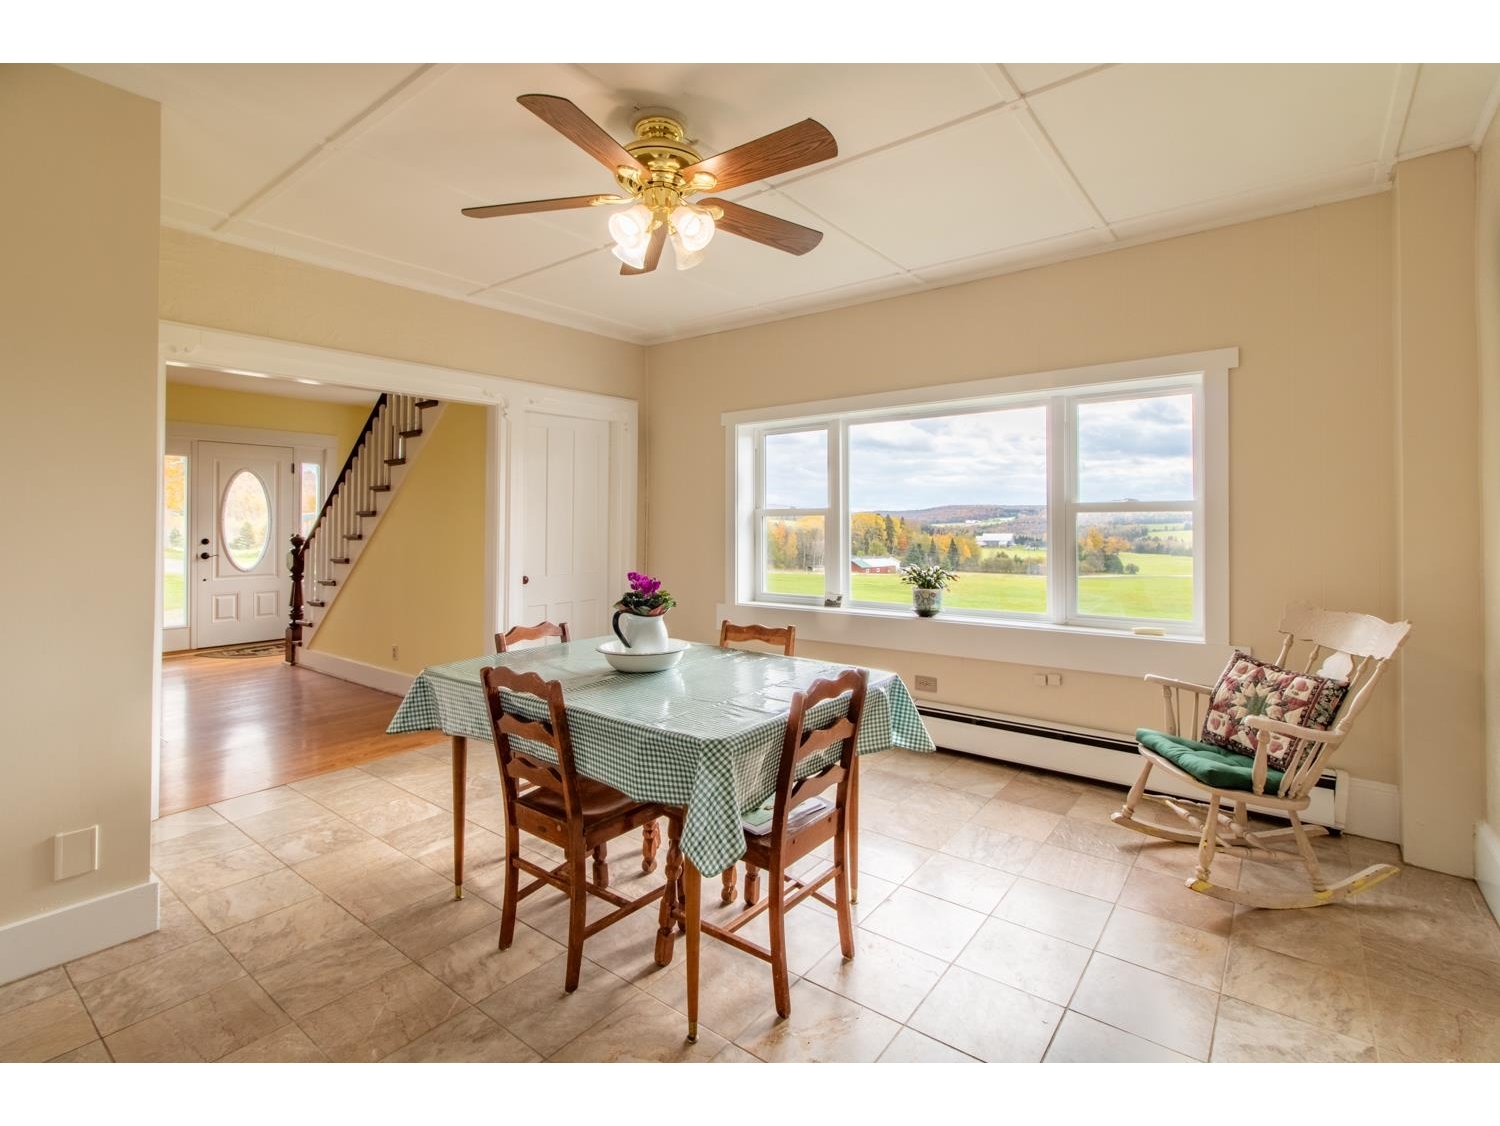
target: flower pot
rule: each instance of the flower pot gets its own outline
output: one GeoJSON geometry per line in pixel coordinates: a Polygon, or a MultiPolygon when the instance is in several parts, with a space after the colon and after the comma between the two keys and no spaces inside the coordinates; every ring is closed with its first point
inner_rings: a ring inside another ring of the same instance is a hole
{"type": "Polygon", "coordinates": [[[914,587],[912,593],[914,610],[918,616],[927,617],[936,616],[942,607],[943,590],[939,589],[918,588],[914,587]]]}
{"type": "Polygon", "coordinates": [[[665,612],[650,616],[638,615],[625,610],[616,610],[612,622],[613,631],[625,647],[636,653],[663,653],[669,649],[669,639],[665,622],[665,612]]]}

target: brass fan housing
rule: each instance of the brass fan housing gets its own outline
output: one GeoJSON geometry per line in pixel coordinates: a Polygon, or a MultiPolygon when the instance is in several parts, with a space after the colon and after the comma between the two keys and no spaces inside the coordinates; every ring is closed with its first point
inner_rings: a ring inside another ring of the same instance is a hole
{"type": "Polygon", "coordinates": [[[633,123],[636,139],[622,146],[648,170],[643,178],[635,169],[619,169],[616,173],[617,182],[632,195],[640,195],[649,188],[664,189],[678,196],[711,189],[712,185],[703,183],[696,176],[691,182],[680,175],[681,169],[697,164],[702,159],[699,153],[687,143],[685,129],[677,119],[660,112],[648,112],[633,123]]]}

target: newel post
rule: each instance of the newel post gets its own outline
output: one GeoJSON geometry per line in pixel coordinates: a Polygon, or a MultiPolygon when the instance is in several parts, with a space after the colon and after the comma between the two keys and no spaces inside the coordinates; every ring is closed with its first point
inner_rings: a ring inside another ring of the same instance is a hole
{"type": "Polygon", "coordinates": [[[291,582],[291,591],[289,603],[289,622],[285,637],[285,663],[295,666],[297,649],[302,640],[303,612],[304,547],[306,541],[300,533],[295,533],[290,537],[291,545],[287,558],[291,582]]]}

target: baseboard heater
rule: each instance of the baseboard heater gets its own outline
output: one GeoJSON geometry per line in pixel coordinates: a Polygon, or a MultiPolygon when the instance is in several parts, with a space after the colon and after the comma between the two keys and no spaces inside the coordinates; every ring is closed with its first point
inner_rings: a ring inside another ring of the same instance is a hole
{"type": "MultiPolygon", "coordinates": [[[[1128,787],[1134,783],[1140,771],[1140,755],[1134,740],[1113,733],[1056,725],[983,711],[919,704],[918,708],[933,739],[940,748],[1128,787]]],[[[1326,771],[1315,787],[1309,807],[1301,816],[1304,821],[1342,831],[1347,813],[1348,775],[1343,771],[1326,771]]],[[[1150,792],[1190,798],[1202,796],[1160,769],[1152,774],[1150,792]]],[[[1270,817],[1283,816],[1275,811],[1253,805],[1249,807],[1270,817]]]]}

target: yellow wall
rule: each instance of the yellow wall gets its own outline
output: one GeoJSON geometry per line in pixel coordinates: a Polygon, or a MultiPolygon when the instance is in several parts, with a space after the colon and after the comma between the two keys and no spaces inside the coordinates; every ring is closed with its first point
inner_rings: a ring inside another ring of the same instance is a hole
{"type": "Polygon", "coordinates": [[[0,925],[145,884],[149,877],[149,821],[153,675],[153,591],[160,560],[152,514],[159,503],[156,243],[160,216],[158,105],[55,67],[0,65],[0,212],[6,231],[0,263],[0,372],[13,425],[7,428],[6,542],[0,565],[7,602],[0,674],[6,706],[0,750],[0,925]],[[54,883],[52,836],[100,824],[100,870],[54,883]]]}
{"type": "Polygon", "coordinates": [[[1476,193],[1476,289],[1477,335],[1480,376],[1481,473],[1483,521],[1485,670],[1484,694],[1486,723],[1487,821],[1493,832],[1500,836],[1500,114],[1492,121],[1478,158],[1476,193]]]}
{"type": "Polygon", "coordinates": [[[346,583],[312,638],[310,648],[375,666],[413,673],[428,665],[447,663],[488,651],[494,643],[484,619],[485,448],[486,408],[449,403],[409,468],[346,583]],[[398,645],[399,657],[391,659],[391,646],[398,645]]]}
{"type": "MultiPolygon", "coordinates": [[[[652,348],[651,427],[674,438],[649,447],[651,572],[669,580],[677,601],[674,632],[701,640],[713,636],[715,604],[724,598],[724,411],[1226,347],[1239,346],[1241,366],[1230,375],[1231,640],[1273,650],[1281,607],[1293,598],[1394,617],[1398,608],[1393,535],[1396,419],[1392,362],[1392,201],[1388,193],[935,291],[652,348]]],[[[1159,720],[1160,698],[1135,679],[1068,672],[1061,687],[1034,688],[1028,666],[809,644],[808,653],[938,676],[942,701],[1126,733],[1159,720]]],[[[1371,702],[1340,763],[1365,779],[1397,781],[1395,692],[1388,689],[1371,702]]]]}
{"type": "Polygon", "coordinates": [[[240,392],[169,381],[166,386],[166,421],[332,435],[338,440],[326,471],[332,475],[338,471],[360,433],[378,395],[372,392],[368,404],[330,403],[279,395],[240,392]]]}

